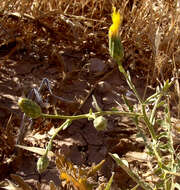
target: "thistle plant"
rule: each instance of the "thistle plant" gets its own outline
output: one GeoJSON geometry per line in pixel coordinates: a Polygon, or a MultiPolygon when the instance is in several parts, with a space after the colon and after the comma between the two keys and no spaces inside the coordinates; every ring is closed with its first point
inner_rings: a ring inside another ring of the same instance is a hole
{"type": "Polygon", "coordinates": [[[107,128],[107,123],[108,125],[107,119],[103,116],[108,115],[126,115],[137,116],[141,116],[140,114],[136,113],[125,112],[115,111],[101,111],[96,101],[96,104],[97,112],[92,112],[91,108],[88,114],[77,115],[75,116],[58,115],[54,115],[48,114],[43,113],[40,105],[30,99],[26,98],[20,98],[18,102],[20,109],[24,112],[26,116],[31,118],[32,119],[36,119],[40,117],[45,118],[58,119],[62,119],[66,121],[63,124],[57,128],[55,132],[51,137],[49,141],[44,154],[39,154],[42,156],[38,159],[37,166],[37,172],[42,173],[47,169],[49,162],[48,156],[48,152],[52,150],[53,145],[53,141],[56,136],[61,130],[64,130],[74,121],[72,120],[83,119],[85,118],[89,120],[93,120],[94,127],[99,131],[104,130],[107,128]]]}
{"type": "MultiPolygon", "coordinates": [[[[29,99],[24,98],[19,100],[19,106],[24,113],[30,118],[35,119],[39,117],[66,120],[63,124],[57,128],[56,132],[54,133],[49,141],[44,155],[38,160],[37,167],[40,173],[44,172],[48,166],[49,161],[47,157],[48,153],[52,148],[53,144],[53,140],[60,131],[65,129],[75,120],[80,119],[84,119],[93,120],[93,124],[96,130],[107,130],[108,121],[104,116],[111,115],[125,115],[133,119],[137,128],[139,131],[139,136],[142,137],[146,145],[147,151],[157,163],[154,169],[154,175],[159,174],[160,183],[155,184],[151,184],[147,183],[132,171],[128,166],[127,162],[119,158],[117,154],[110,154],[120,167],[125,170],[132,179],[142,188],[146,190],[160,189],[165,190],[173,189],[177,188],[180,189],[174,180],[175,180],[174,176],[178,176],[177,171],[180,171],[179,160],[174,157],[174,151],[172,138],[171,133],[171,126],[169,110],[168,103],[168,91],[173,82],[168,80],[158,86],[156,90],[155,94],[149,97],[145,100],[142,100],[137,91],[136,88],[131,80],[130,73],[124,69],[123,64],[124,50],[119,32],[122,23],[123,17],[120,13],[120,11],[116,11],[116,7],[113,7],[112,20],[112,24],[109,29],[109,51],[111,56],[116,62],[118,66],[119,71],[123,74],[130,88],[136,97],[141,109],[140,111],[135,110],[133,106],[129,106],[129,104],[125,97],[124,98],[125,102],[129,109],[130,110],[126,112],[114,111],[105,111],[101,110],[96,101],[94,97],[93,98],[95,101],[96,112],[94,112],[90,109],[89,113],[85,114],[69,116],[65,115],[54,115],[43,113],[41,109],[41,106],[29,99]],[[139,128],[139,120],[144,120],[145,125],[149,132],[149,136],[145,132],[139,128]],[[164,132],[157,135],[154,127],[158,122],[163,128],[164,132]],[[157,116],[157,112],[159,107],[164,108],[164,117],[160,120],[157,116]],[[165,151],[170,155],[170,159],[168,160],[163,157],[161,153],[165,151]],[[162,143],[160,139],[165,138],[169,141],[167,145],[162,143]],[[149,137],[151,137],[149,141],[149,137]]],[[[107,189],[110,189],[110,185],[112,182],[112,177],[109,182],[107,189]]],[[[49,87],[51,95],[52,95],[51,89],[49,87]]],[[[35,93],[40,97],[38,92],[35,93]]],[[[54,95],[54,97],[60,98],[59,97],[54,95]]]]}
{"type": "MultiPolygon", "coordinates": [[[[144,139],[148,153],[157,161],[156,169],[154,170],[158,173],[159,171],[159,178],[161,182],[153,185],[145,182],[128,167],[127,161],[121,160],[117,154],[110,154],[119,166],[126,171],[129,176],[142,188],[148,190],[158,189],[167,190],[176,188],[180,189],[180,185],[175,182],[175,176],[180,176],[176,172],[180,170],[179,164],[179,159],[174,159],[174,151],[172,138],[171,131],[171,126],[169,110],[168,103],[168,91],[173,82],[168,80],[156,88],[156,93],[151,96],[144,101],[140,97],[131,79],[129,72],[125,70],[122,64],[123,61],[124,51],[123,47],[119,33],[120,26],[122,22],[122,17],[119,12],[113,6],[112,21],[113,23],[109,29],[109,50],[111,57],[115,60],[118,65],[119,70],[124,76],[130,88],[133,92],[139,102],[141,106],[142,119],[143,119],[151,137],[151,141],[147,141],[148,137],[138,126],[140,117],[136,116],[133,119],[141,137],[144,139]],[[164,118],[160,120],[156,117],[159,106],[160,107],[164,108],[164,118]],[[158,122],[161,122],[161,127],[163,128],[164,132],[156,134],[154,127],[158,122]],[[170,156],[170,160],[165,159],[161,154],[165,152],[170,156]],[[166,138],[168,143],[166,144],[161,141],[162,138],[166,138]],[[154,107],[151,110],[150,105],[154,107]],[[165,100],[162,101],[163,96],[165,100]],[[149,110],[148,114],[146,110],[149,110]]],[[[135,111],[132,106],[131,108],[127,101],[125,101],[126,105],[129,107],[129,111],[133,113],[135,111]]]]}

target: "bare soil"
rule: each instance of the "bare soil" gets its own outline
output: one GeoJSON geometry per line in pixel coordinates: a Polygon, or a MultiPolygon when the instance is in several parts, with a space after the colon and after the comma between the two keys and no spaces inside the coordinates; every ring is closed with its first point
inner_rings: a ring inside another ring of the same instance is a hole
{"type": "MultiPolygon", "coordinates": [[[[56,95],[64,98],[72,102],[62,102],[52,98],[46,88],[41,94],[50,104],[49,108],[43,111],[47,113],[57,113],[67,115],[88,113],[89,109],[92,108],[92,95],[94,95],[99,105],[102,110],[109,110],[114,107],[123,111],[126,107],[123,102],[122,98],[122,94],[126,95],[132,104],[136,104],[136,99],[132,95],[123,77],[114,63],[110,63],[97,57],[88,59],[87,61],[81,62],[84,55],[80,52],[66,50],[68,51],[60,55],[65,65],[68,65],[67,72],[63,72],[60,64],[52,64],[47,61],[38,62],[29,57],[22,61],[10,59],[4,61],[1,67],[1,102],[0,106],[1,110],[1,136],[6,135],[7,139],[0,144],[7,147],[2,153],[3,164],[1,164],[1,180],[8,178],[11,173],[21,175],[28,183],[35,185],[38,180],[46,184],[52,179],[58,186],[59,182],[58,173],[53,162],[51,164],[43,175],[39,179],[39,175],[36,171],[36,164],[38,156],[26,151],[22,150],[17,155],[17,148],[14,147],[16,137],[17,139],[22,114],[17,105],[18,98],[27,95],[33,87],[39,87],[44,77],[51,81],[52,92],[56,95]],[[6,161],[10,158],[10,162],[6,161]]],[[[98,177],[103,177],[105,182],[110,177],[112,171],[116,171],[115,182],[117,186],[124,188],[129,187],[130,182],[133,183],[126,173],[116,166],[112,160],[108,155],[108,152],[117,153],[121,156],[125,155],[129,152],[143,152],[144,146],[143,142],[135,140],[137,131],[132,121],[126,117],[114,116],[108,116],[108,127],[106,131],[98,132],[93,126],[92,122],[85,119],[74,121],[68,129],[59,133],[58,137],[55,139],[53,151],[63,154],[75,164],[81,166],[90,166],[94,163],[98,164],[101,160],[106,159],[106,163],[98,177]]],[[[27,130],[22,143],[23,145],[27,145],[40,147],[44,148],[50,135],[47,133],[52,129],[57,127],[63,122],[58,120],[46,120],[38,119],[33,122],[32,128],[27,130]]],[[[145,88],[141,85],[146,82],[138,80],[134,76],[133,80],[142,96],[145,88]]]]}

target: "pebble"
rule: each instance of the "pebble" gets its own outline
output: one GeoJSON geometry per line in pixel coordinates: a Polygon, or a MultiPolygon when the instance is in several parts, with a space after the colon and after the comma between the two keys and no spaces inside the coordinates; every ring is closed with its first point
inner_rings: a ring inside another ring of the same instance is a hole
{"type": "Polygon", "coordinates": [[[113,103],[114,101],[115,100],[111,97],[104,97],[102,98],[103,104],[109,105],[113,103]]]}
{"type": "Polygon", "coordinates": [[[90,66],[89,69],[90,73],[99,73],[103,72],[106,68],[106,65],[104,61],[100,59],[96,58],[91,58],[89,61],[90,66]]]}
{"type": "Polygon", "coordinates": [[[112,88],[111,89],[111,85],[107,82],[105,81],[100,81],[97,86],[96,91],[99,93],[104,94],[110,92],[112,88]]]}

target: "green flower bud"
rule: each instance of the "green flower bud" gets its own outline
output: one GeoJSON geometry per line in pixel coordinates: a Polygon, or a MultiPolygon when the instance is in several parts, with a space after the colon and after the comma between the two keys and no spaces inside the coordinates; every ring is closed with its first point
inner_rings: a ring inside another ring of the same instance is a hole
{"type": "Polygon", "coordinates": [[[123,59],[124,55],[124,50],[123,46],[121,42],[120,36],[114,36],[111,38],[109,38],[109,51],[112,58],[119,63],[121,63],[123,59]]]}
{"type": "Polygon", "coordinates": [[[49,164],[49,160],[47,156],[48,155],[43,155],[45,156],[40,157],[37,162],[37,170],[40,174],[44,172],[47,168],[49,164]]]}
{"type": "Polygon", "coordinates": [[[26,98],[20,98],[18,102],[18,104],[22,111],[29,117],[35,119],[41,116],[42,112],[41,108],[38,104],[31,100],[26,98]]]}
{"type": "Polygon", "coordinates": [[[107,128],[107,119],[102,116],[98,116],[100,117],[95,118],[93,122],[94,126],[96,129],[97,130],[99,131],[104,130],[107,128]]]}
{"type": "Polygon", "coordinates": [[[113,22],[109,29],[109,50],[111,57],[116,60],[118,64],[121,64],[124,56],[124,51],[119,32],[120,26],[122,22],[123,18],[122,14],[118,11],[117,12],[115,7],[113,7],[112,20],[113,22]]]}

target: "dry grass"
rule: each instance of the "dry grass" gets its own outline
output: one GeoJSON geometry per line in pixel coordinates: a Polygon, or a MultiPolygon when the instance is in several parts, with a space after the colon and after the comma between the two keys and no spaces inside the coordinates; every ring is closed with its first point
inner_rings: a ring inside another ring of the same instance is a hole
{"type": "MultiPolygon", "coordinates": [[[[3,55],[7,59],[22,50],[33,59],[48,59],[51,64],[55,63],[53,57],[59,54],[60,51],[69,48],[79,52],[85,55],[87,59],[93,56],[103,59],[109,59],[107,34],[109,26],[111,25],[111,13],[113,4],[120,10],[124,18],[120,32],[125,50],[124,66],[132,71],[141,79],[147,79],[148,83],[152,85],[157,85],[158,81],[174,78],[179,79],[180,57],[180,40],[179,36],[180,32],[180,0],[127,0],[119,1],[101,0],[97,1],[93,0],[72,0],[68,1],[64,0],[34,0],[30,1],[22,0],[0,0],[1,11],[0,26],[1,30],[0,35],[0,53],[4,46],[9,52],[3,55]],[[13,48],[9,49],[10,44],[15,44],[13,48]]],[[[179,100],[176,104],[180,104],[179,89],[179,82],[176,80],[175,90],[179,100]]],[[[180,110],[178,114],[180,115],[180,110]]]]}
{"type": "Polygon", "coordinates": [[[180,9],[179,1],[161,0],[137,0],[131,1],[125,0],[120,2],[116,1],[102,0],[98,1],[90,0],[86,1],[82,0],[61,1],[55,0],[35,0],[33,1],[19,0],[0,1],[1,13],[1,36],[7,43],[14,38],[24,42],[22,46],[41,55],[49,55],[49,49],[59,44],[82,50],[92,51],[97,55],[104,55],[108,56],[107,39],[107,32],[111,22],[110,16],[112,4],[119,8],[124,16],[124,19],[121,31],[123,44],[124,44],[126,54],[125,59],[125,63],[132,68],[141,76],[147,76],[147,72],[154,74],[150,81],[154,82],[158,76],[159,79],[166,79],[172,76],[174,68],[178,69],[180,65],[179,60],[179,31],[180,19],[179,15],[180,9]],[[40,49],[36,47],[41,47],[40,49]]]}

